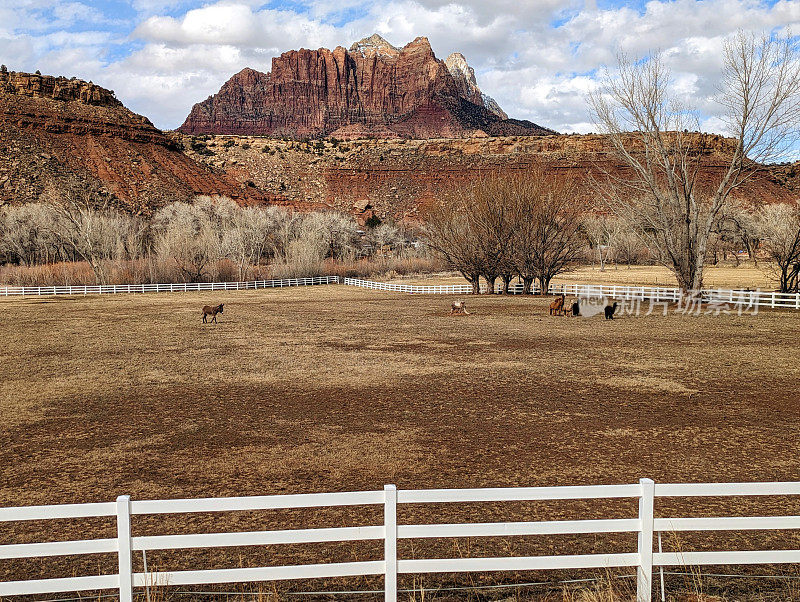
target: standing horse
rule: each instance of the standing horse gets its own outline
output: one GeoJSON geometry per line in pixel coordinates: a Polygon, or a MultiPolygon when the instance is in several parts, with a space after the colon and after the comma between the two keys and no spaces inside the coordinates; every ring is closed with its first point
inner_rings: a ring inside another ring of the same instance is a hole
{"type": "Polygon", "coordinates": [[[558,315],[563,312],[564,304],[565,300],[565,296],[566,295],[562,294],[556,298],[550,305],[550,315],[558,315]]]}
{"type": "Polygon", "coordinates": [[[204,306],[202,310],[202,322],[207,324],[207,316],[210,315],[212,316],[211,322],[217,323],[217,313],[223,313],[223,305],[225,304],[221,304],[217,306],[204,306]]]}

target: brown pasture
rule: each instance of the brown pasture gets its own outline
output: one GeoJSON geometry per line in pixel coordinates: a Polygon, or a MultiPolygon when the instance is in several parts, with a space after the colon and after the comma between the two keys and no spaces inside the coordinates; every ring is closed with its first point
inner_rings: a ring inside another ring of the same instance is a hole
{"type": "MultiPolygon", "coordinates": [[[[757,315],[620,315],[613,321],[548,316],[549,298],[469,297],[470,316],[450,318],[451,297],[404,295],[331,286],[259,291],[1,300],[0,506],[110,501],[121,493],[144,499],[367,490],[393,483],[402,488],[477,487],[631,483],[645,476],[660,482],[800,480],[800,312],[762,311],[757,315]],[[226,303],[218,324],[201,324],[200,307],[226,303]]],[[[134,521],[134,532],[169,533],[380,524],[381,508],[342,509],[185,516],[134,521]]],[[[402,508],[400,523],[631,517],[636,512],[634,502],[493,504],[402,508]]],[[[199,568],[380,558],[380,543],[154,553],[148,559],[151,568],[199,568]]],[[[635,550],[635,536],[401,541],[402,557],[575,553],[635,550]]],[[[800,500],[732,498],[658,501],[656,516],[800,514],[800,500]]],[[[113,537],[113,521],[0,524],[0,543],[113,537]]],[[[0,563],[0,579],[51,577],[113,571],[114,557],[0,563]]],[[[800,536],[757,533],[685,537],[679,544],[686,549],[799,547],[800,536]]],[[[425,585],[539,581],[557,578],[544,572],[537,575],[426,576],[425,585]]],[[[349,579],[323,585],[359,589],[380,588],[380,579],[349,579]]],[[[294,584],[279,588],[321,588],[319,583],[294,584]]]]}

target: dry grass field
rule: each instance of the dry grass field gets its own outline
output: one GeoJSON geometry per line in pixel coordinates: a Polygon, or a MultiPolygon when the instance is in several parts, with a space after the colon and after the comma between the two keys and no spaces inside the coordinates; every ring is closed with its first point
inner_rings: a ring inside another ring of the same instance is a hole
{"type": "MultiPolygon", "coordinates": [[[[469,317],[449,317],[450,297],[401,295],[337,286],[281,290],[0,300],[2,328],[0,399],[0,506],[105,501],[127,492],[135,499],[245,495],[375,489],[392,482],[401,488],[476,487],[628,483],[648,475],[658,482],[800,480],[800,312],[761,311],[757,316],[660,314],[616,319],[549,317],[546,299],[494,296],[468,297],[469,317]],[[218,324],[201,324],[200,307],[225,302],[218,324]]],[[[635,537],[594,536],[400,542],[402,557],[468,556],[635,550],[635,537]]],[[[380,508],[184,516],[150,521],[148,528],[160,533],[380,524],[380,508]]],[[[152,554],[150,568],[194,568],[380,558],[381,545],[368,543],[152,554]]],[[[455,522],[634,516],[635,501],[599,503],[544,503],[403,508],[400,521],[455,522]]],[[[800,514],[800,501],[731,499],[658,502],[657,516],[800,514]]],[[[0,525],[0,543],[113,536],[113,522],[59,521],[55,532],[37,523],[0,525]]],[[[70,575],[77,569],[73,559],[0,563],[0,579],[70,575]]],[[[557,577],[544,573],[515,575],[427,576],[424,585],[541,581],[557,577]]],[[[800,547],[800,536],[757,532],[723,539],[733,548],[800,547]]],[[[380,588],[380,579],[350,579],[324,585],[359,589],[380,588]]],[[[687,537],[678,545],[706,550],[722,543],[718,538],[687,537]]],[[[112,569],[114,557],[99,556],[79,569],[91,573],[112,569]]],[[[709,580],[737,599],[755,586],[709,580]]],[[[285,583],[280,590],[320,588],[322,583],[285,583]]]]}
{"type": "MultiPolygon", "coordinates": [[[[579,267],[573,271],[559,275],[554,281],[559,282],[620,285],[642,285],[668,287],[676,287],[676,280],[668,269],[660,265],[642,266],[609,265],[602,272],[598,266],[587,265],[579,267]]],[[[705,282],[707,288],[756,288],[766,291],[775,290],[776,284],[772,277],[771,265],[761,262],[757,267],[750,262],[744,262],[736,268],[733,264],[708,265],[705,269],[705,282]]],[[[414,276],[407,278],[398,278],[396,282],[427,284],[466,284],[465,280],[458,275],[449,275],[436,274],[426,277],[414,276]]]]}

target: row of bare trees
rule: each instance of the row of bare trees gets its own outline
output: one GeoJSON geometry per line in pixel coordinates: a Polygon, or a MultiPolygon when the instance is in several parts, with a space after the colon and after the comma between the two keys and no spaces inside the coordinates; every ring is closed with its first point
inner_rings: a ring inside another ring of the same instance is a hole
{"type": "MultiPolygon", "coordinates": [[[[660,256],[650,221],[636,221],[636,216],[629,214],[627,219],[613,213],[599,214],[583,211],[575,202],[579,192],[574,180],[560,178],[556,173],[535,168],[509,176],[493,175],[446,198],[426,214],[426,243],[442,256],[450,268],[461,273],[478,294],[482,278],[492,293],[499,278],[506,293],[514,277],[522,281],[525,293],[529,292],[535,280],[545,292],[554,276],[569,270],[587,256],[598,263],[602,271],[609,262],[633,264],[650,255],[660,256]]],[[[743,249],[758,263],[773,277],[781,292],[800,292],[800,208],[797,204],[781,203],[750,207],[737,203],[729,203],[716,221],[705,243],[713,253],[729,252],[738,260],[738,252],[743,249]]]]}
{"type": "Polygon", "coordinates": [[[275,271],[300,276],[319,274],[323,259],[349,260],[378,248],[401,246],[406,242],[405,234],[391,224],[381,224],[362,235],[352,217],[336,212],[301,214],[277,207],[241,207],[229,199],[198,197],[191,203],[173,203],[159,210],[148,220],[112,209],[89,190],[78,187],[66,187],[60,190],[49,191],[41,203],[4,208],[0,213],[0,255],[5,261],[29,266],[60,261],[84,261],[90,266],[97,283],[107,283],[109,266],[114,262],[153,258],[172,265],[184,280],[201,281],[208,278],[215,264],[224,259],[234,263],[239,280],[247,280],[255,266],[270,264],[275,271]]]}
{"type": "Polygon", "coordinates": [[[582,257],[585,247],[580,210],[574,203],[576,187],[574,180],[559,178],[539,168],[533,168],[528,172],[507,176],[490,176],[459,192],[451,194],[426,214],[426,241],[429,247],[440,253],[450,267],[463,275],[472,286],[474,294],[480,293],[480,278],[485,279],[489,293],[493,292],[498,279],[502,280],[504,293],[508,291],[511,282],[516,276],[522,281],[526,294],[535,280],[545,292],[554,277],[568,269],[582,257]]]}

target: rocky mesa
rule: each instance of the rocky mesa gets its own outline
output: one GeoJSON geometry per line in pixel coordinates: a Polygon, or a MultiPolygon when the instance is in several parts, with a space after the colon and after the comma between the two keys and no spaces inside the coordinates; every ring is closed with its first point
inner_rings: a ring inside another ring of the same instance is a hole
{"type": "MultiPolygon", "coordinates": [[[[465,187],[488,175],[522,173],[535,166],[579,183],[578,203],[587,208],[598,208],[601,202],[589,181],[609,173],[622,177],[626,172],[605,135],[577,135],[475,137],[466,139],[392,140],[369,139],[346,141],[337,140],[295,141],[239,136],[204,136],[185,139],[187,153],[242,182],[252,182],[260,189],[286,197],[291,205],[302,210],[341,210],[365,219],[371,216],[398,221],[419,221],[425,207],[441,201],[454,188],[465,187]]],[[[795,200],[800,190],[800,168],[799,164],[763,167],[734,195],[741,201],[754,204],[795,200]]],[[[731,140],[714,134],[696,134],[701,169],[699,184],[706,187],[721,177],[730,158],[731,140]]]]}
{"type": "Polygon", "coordinates": [[[225,83],[218,93],[195,105],[179,131],[188,134],[266,135],[296,139],[331,136],[342,139],[367,138],[458,138],[477,135],[542,135],[555,133],[529,121],[509,119],[495,101],[484,94],[477,85],[474,72],[461,54],[455,53],[444,61],[437,59],[427,39],[421,36],[399,49],[376,34],[351,45],[349,50],[340,46],[334,49],[293,50],[273,59],[270,74],[245,68],[225,83]]]}
{"type": "Polygon", "coordinates": [[[278,199],[191,158],[182,152],[179,143],[156,128],[148,119],[125,108],[112,91],[79,79],[9,71],[3,67],[0,71],[0,204],[36,201],[49,186],[61,186],[67,179],[74,178],[112,197],[116,205],[135,213],[145,213],[170,201],[187,200],[198,194],[227,195],[243,203],[260,203],[278,199]]]}

